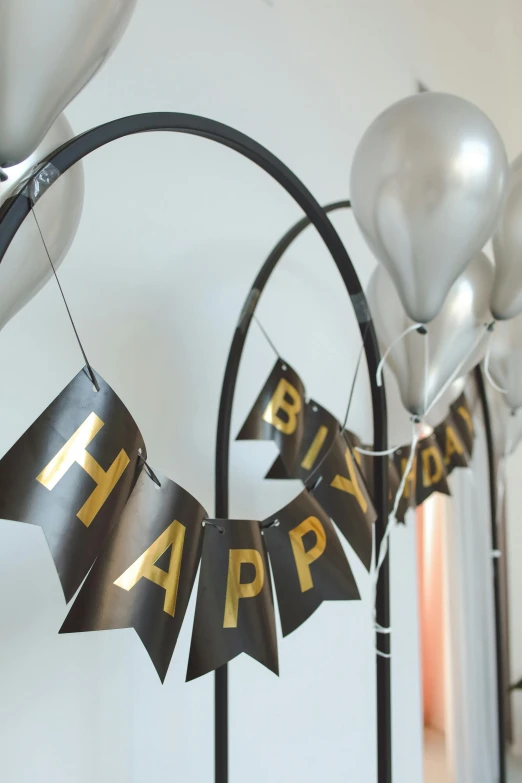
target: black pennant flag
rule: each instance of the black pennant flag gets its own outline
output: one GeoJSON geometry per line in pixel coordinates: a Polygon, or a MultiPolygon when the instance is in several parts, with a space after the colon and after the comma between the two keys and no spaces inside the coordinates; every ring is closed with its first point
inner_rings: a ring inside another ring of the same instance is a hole
{"type": "Polygon", "coordinates": [[[416,500],[418,505],[424,502],[429,496],[435,492],[439,492],[445,494],[450,495],[446,474],[443,456],[434,433],[422,439],[418,445],[417,468],[417,479],[416,500]]]}
{"type": "Polygon", "coordinates": [[[273,440],[277,445],[286,469],[293,471],[297,461],[304,428],[304,413],[305,391],[303,383],[293,369],[280,359],[276,363],[269,377],[238,435],[236,440],[273,440]]]}
{"type": "Polygon", "coordinates": [[[128,628],[135,629],[152,659],[161,680],[165,678],[187,608],[200,559],[205,511],[195,498],[178,485],[160,474],[153,473],[161,487],[143,470],[122,515],[82,587],[61,629],[60,633],[128,628]]]}
{"type": "Polygon", "coordinates": [[[265,539],[273,572],[283,636],[287,635],[304,623],[325,600],[359,600],[360,596],[354,577],[332,523],[321,507],[305,489],[298,497],[263,524],[265,539]]]}
{"type": "Polygon", "coordinates": [[[139,451],[145,456],[145,447],[138,427],[121,401],[100,376],[96,374],[99,390],[95,390],[86,370],[82,370],[39,417],[0,461],[0,518],[42,526],[67,600],[71,599],[96,558],[113,523],[120,516],[140,470],[139,451]]]}
{"type": "Polygon", "coordinates": [[[474,434],[474,426],[472,416],[464,392],[451,407],[453,414],[454,421],[461,439],[464,444],[470,458],[473,454],[474,434]]]}
{"type": "MultiPolygon", "coordinates": [[[[345,429],[345,436],[352,447],[354,456],[364,477],[371,497],[374,498],[374,463],[375,457],[368,453],[361,453],[358,448],[363,448],[365,452],[372,452],[372,446],[368,445],[362,446],[361,441],[353,432],[345,429]]],[[[391,512],[395,501],[395,497],[400,485],[400,478],[394,461],[392,456],[386,457],[388,465],[388,512],[391,512]]],[[[407,504],[401,500],[399,507],[397,516],[399,521],[404,521],[404,516],[407,504]]]]}
{"type": "Polygon", "coordinates": [[[369,493],[348,441],[338,430],[331,448],[316,471],[309,479],[312,494],[337,525],[366,568],[370,570],[372,551],[372,526],[376,518],[376,513],[369,493]]]}
{"type": "Polygon", "coordinates": [[[285,465],[285,454],[280,455],[276,460],[265,478],[282,479],[287,479],[291,478],[300,479],[304,482],[319,464],[330,448],[340,427],[336,418],[314,400],[310,400],[305,404],[303,434],[300,442],[299,451],[293,465],[285,465]]]}
{"type": "Polygon", "coordinates": [[[434,431],[435,436],[441,450],[447,475],[450,475],[453,470],[457,467],[465,467],[469,465],[468,453],[460,435],[455,420],[455,414],[452,411],[446,418],[434,431]]]}
{"type": "Polygon", "coordinates": [[[188,682],[224,665],[244,651],[278,675],[278,660],[274,608],[267,557],[259,522],[238,520],[218,520],[205,526],[204,543],[187,677],[188,682]]]}

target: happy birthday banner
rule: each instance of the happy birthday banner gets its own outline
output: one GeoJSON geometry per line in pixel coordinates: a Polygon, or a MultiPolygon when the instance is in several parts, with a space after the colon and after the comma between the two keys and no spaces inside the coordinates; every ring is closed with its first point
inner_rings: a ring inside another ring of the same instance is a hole
{"type": "MultiPolygon", "coordinates": [[[[87,369],[82,370],[0,460],[0,517],[42,527],[68,603],[78,591],[59,633],[135,628],[161,679],[165,679],[200,565],[200,573],[187,675],[189,681],[218,668],[244,652],[278,674],[276,624],[271,582],[273,576],[283,637],[300,627],[324,601],[360,600],[359,590],[337,534],[338,529],[369,572],[372,559],[372,526],[377,516],[373,504],[373,457],[359,452],[360,442],[355,434],[342,430],[338,420],[315,401],[306,399],[304,385],[290,365],[278,359],[237,438],[241,440],[274,440],[280,453],[266,478],[299,479],[306,485],[297,498],[266,520],[211,520],[199,502],[183,488],[148,466],[145,445],[138,427],[120,399],[99,375],[97,392],[87,369]]],[[[473,423],[464,395],[453,406],[446,420],[429,436],[420,441],[399,508],[399,518],[434,492],[449,494],[447,477],[454,468],[468,466],[474,440],[473,423]]],[[[390,510],[410,453],[406,445],[389,458],[390,510]]]]}

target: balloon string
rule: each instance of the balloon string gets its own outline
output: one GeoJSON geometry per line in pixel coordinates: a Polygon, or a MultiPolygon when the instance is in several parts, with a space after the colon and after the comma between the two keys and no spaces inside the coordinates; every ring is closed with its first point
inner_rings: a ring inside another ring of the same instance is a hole
{"type": "Polygon", "coordinates": [[[364,455],[373,456],[388,456],[396,452],[401,446],[395,446],[383,451],[376,451],[370,450],[355,446],[355,450],[360,453],[364,455]]]}
{"type": "MultiPolygon", "coordinates": [[[[405,487],[410,475],[416,454],[416,450],[422,428],[422,424],[415,419],[412,419],[412,436],[409,456],[396,493],[393,506],[388,518],[387,526],[380,544],[376,559],[376,563],[372,573],[372,589],[373,605],[374,627],[375,632],[379,634],[391,634],[391,628],[385,628],[379,625],[376,621],[377,609],[376,610],[377,589],[380,571],[388,553],[389,547],[389,540],[392,532],[398,522],[397,515],[400,502],[404,493],[405,487]]],[[[389,656],[377,650],[377,653],[387,657],[389,656]]]]}
{"type": "Polygon", "coordinates": [[[429,362],[430,358],[429,351],[429,332],[426,328],[425,340],[424,363],[424,409],[426,412],[428,405],[428,397],[429,375],[429,362]]]}
{"type": "Polygon", "coordinates": [[[498,391],[503,394],[507,394],[507,390],[503,388],[496,383],[491,375],[489,368],[490,357],[494,332],[491,328],[490,332],[490,336],[484,362],[484,368],[485,374],[490,384],[498,391]]]}
{"type": "Polygon", "coordinates": [[[61,285],[47,245],[44,238],[42,230],[33,207],[30,208],[37,226],[40,236],[42,242],[50,264],[60,292],[69,318],[79,346],[81,351],[92,382],[97,392],[99,392],[100,388],[94,372],[89,362],[85,351],[81,341],[70,310],[61,285]]]}
{"type": "Polygon", "coordinates": [[[460,362],[455,370],[451,374],[446,382],[428,406],[423,413],[423,420],[440,399],[451,385],[459,376],[466,363],[473,354],[484,337],[484,333],[490,330],[490,324],[486,324],[483,331],[481,331],[468,352],[460,362]]]}
{"type": "Polygon", "coordinates": [[[411,325],[392,341],[379,362],[376,373],[376,381],[378,386],[382,386],[382,374],[387,359],[391,351],[395,346],[399,342],[409,333],[416,330],[425,328],[423,323],[416,323],[411,325]]]}

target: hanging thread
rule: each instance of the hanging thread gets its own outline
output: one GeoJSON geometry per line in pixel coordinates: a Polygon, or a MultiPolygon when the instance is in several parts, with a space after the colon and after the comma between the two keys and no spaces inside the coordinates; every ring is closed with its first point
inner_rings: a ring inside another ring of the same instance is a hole
{"type": "Polygon", "coordinates": [[[69,307],[66,299],[48,248],[41,228],[33,207],[30,208],[33,216],[43,245],[51,267],[60,292],[70,321],[75,335],[86,365],[91,380],[96,391],[99,392],[100,388],[93,370],[89,362],[85,351],[81,341],[69,307]]]}
{"type": "Polygon", "coordinates": [[[346,428],[353,399],[354,392],[362,358],[364,352],[366,341],[369,331],[369,321],[365,327],[364,333],[353,377],[344,421],[342,426],[342,430],[345,430],[346,428]]]}
{"type": "Polygon", "coordinates": [[[254,319],[260,330],[268,343],[279,360],[281,360],[281,356],[277,350],[275,345],[271,339],[261,323],[258,318],[254,314],[254,319]]]}

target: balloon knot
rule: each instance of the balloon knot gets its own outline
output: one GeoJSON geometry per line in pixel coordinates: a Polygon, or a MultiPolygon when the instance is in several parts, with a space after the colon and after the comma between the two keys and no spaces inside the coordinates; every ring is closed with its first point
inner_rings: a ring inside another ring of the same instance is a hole
{"type": "Polygon", "coordinates": [[[417,332],[422,335],[426,335],[427,333],[427,328],[424,326],[420,326],[417,328],[417,332]]]}

